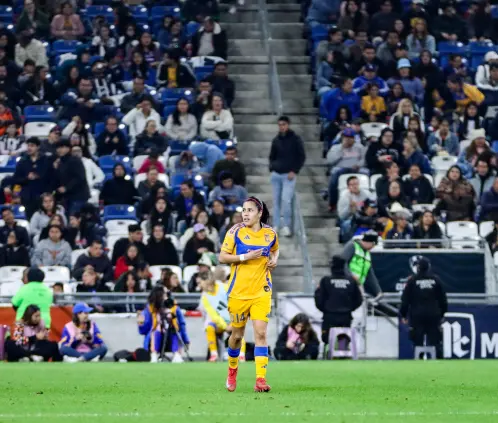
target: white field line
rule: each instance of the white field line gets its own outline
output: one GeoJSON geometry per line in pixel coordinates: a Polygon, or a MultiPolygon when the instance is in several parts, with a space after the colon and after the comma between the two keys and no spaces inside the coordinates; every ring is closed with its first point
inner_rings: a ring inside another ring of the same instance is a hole
{"type": "Polygon", "coordinates": [[[267,413],[248,413],[244,412],[234,413],[210,412],[159,412],[155,413],[127,412],[121,412],[69,413],[0,413],[0,419],[19,419],[42,418],[101,418],[110,417],[133,418],[176,417],[251,417],[260,417],[264,414],[265,417],[367,417],[407,417],[464,416],[498,416],[498,410],[490,411],[452,411],[430,412],[412,412],[408,411],[390,412],[334,412],[293,412],[267,413]]]}

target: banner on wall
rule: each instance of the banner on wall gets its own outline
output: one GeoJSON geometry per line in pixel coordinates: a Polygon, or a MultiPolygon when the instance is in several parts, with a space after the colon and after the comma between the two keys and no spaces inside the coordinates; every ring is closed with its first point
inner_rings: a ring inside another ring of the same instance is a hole
{"type": "Polygon", "coordinates": [[[457,252],[430,250],[390,251],[383,250],[381,251],[372,251],[372,265],[381,287],[384,292],[400,292],[404,289],[405,281],[412,273],[409,262],[414,255],[423,255],[431,261],[432,268],[441,279],[447,293],[485,293],[485,256],[483,252],[457,252]]]}
{"type": "MultiPolygon", "coordinates": [[[[486,306],[473,306],[450,306],[443,323],[441,327],[442,332],[443,354],[445,359],[483,359],[498,358],[498,306],[494,305],[486,306]]],[[[413,345],[409,338],[408,327],[400,323],[399,328],[399,359],[413,359],[413,345]]]]}

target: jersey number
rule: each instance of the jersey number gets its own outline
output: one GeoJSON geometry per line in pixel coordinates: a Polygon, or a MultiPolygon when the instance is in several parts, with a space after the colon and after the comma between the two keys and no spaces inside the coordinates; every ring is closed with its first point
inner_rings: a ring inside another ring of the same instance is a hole
{"type": "Polygon", "coordinates": [[[245,317],[244,313],[239,314],[241,315],[237,314],[233,315],[234,314],[230,314],[230,318],[231,322],[236,323],[244,322],[246,319],[246,315],[245,317]]]}
{"type": "Polygon", "coordinates": [[[228,305],[223,302],[219,302],[217,307],[217,311],[221,311],[228,308],[227,306],[228,305]]]}

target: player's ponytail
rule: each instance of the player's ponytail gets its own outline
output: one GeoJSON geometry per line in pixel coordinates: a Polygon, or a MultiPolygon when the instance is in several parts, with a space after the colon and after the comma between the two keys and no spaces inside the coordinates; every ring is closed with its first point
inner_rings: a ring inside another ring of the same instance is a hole
{"type": "Polygon", "coordinates": [[[260,223],[263,224],[269,224],[270,214],[268,208],[265,203],[257,198],[258,197],[251,196],[245,201],[248,201],[253,202],[256,206],[259,212],[263,213],[262,214],[260,219],[260,223]]]}

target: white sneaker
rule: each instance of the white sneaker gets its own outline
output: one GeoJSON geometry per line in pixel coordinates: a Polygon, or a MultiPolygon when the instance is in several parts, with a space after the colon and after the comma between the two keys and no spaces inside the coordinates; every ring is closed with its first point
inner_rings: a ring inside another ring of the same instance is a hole
{"type": "Polygon", "coordinates": [[[183,363],[184,361],[180,353],[176,352],[176,354],[175,352],[172,359],[172,363],[183,363]]]}
{"type": "Polygon", "coordinates": [[[35,362],[43,362],[44,358],[42,356],[36,355],[32,355],[31,358],[32,361],[35,362]]]}
{"type": "Polygon", "coordinates": [[[222,356],[224,362],[228,361],[228,352],[226,351],[224,351],[223,356],[223,358],[222,356]]]}
{"type": "Polygon", "coordinates": [[[235,15],[237,11],[237,8],[235,6],[231,6],[229,9],[229,13],[233,15],[235,15]]]}
{"type": "Polygon", "coordinates": [[[240,6],[244,6],[245,4],[245,0],[237,0],[237,4],[240,6]]]}
{"type": "Polygon", "coordinates": [[[80,362],[82,360],[78,357],[63,356],[63,362],[72,363],[80,362]]]}
{"type": "Polygon", "coordinates": [[[282,228],[281,233],[282,236],[289,237],[291,236],[291,231],[289,227],[286,226],[282,228]]]}
{"type": "Polygon", "coordinates": [[[246,358],[245,355],[241,354],[239,356],[239,363],[242,362],[246,362],[246,358]]]}
{"type": "Polygon", "coordinates": [[[19,358],[19,362],[29,362],[31,361],[29,357],[24,357],[20,359],[19,358]]]}
{"type": "Polygon", "coordinates": [[[100,357],[98,356],[96,357],[95,357],[90,361],[93,362],[100,362],[100,357]]]}
{"type": "Polygon", "coordinates": [[[158,363],[158,358],[159,356],[157,352],[153,352],[152,351],[151,356],[150,362],[153,363],[158,363]]]}
{"type": "Polygon", "coordinates": [[[120,363],[127,363],[128,361],[126,359],[122,358],[117,361],[120,363]]]}

